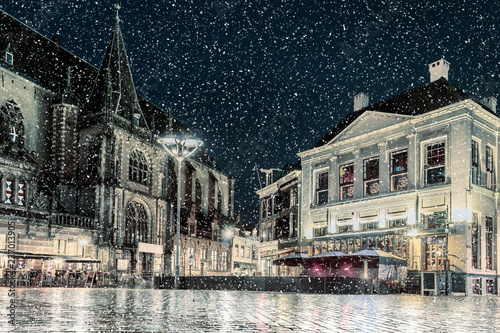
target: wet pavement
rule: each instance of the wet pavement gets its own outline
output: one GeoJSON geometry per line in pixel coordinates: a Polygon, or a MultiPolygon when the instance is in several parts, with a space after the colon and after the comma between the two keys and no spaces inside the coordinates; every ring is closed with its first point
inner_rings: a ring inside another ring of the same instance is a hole
{"type": "Polygon", "coordinates": [[[10,299],[7,288],[0,288],[0,331],[25,332],[406,332],[500,332],[500,297],[436,297],[412,295],[335,295],[233,291],[159,290],[135,289],[74,289],[52,288],[32,289],[20,288],[16,290],[16,325],[8,324],[8,307],[10,299]]]}

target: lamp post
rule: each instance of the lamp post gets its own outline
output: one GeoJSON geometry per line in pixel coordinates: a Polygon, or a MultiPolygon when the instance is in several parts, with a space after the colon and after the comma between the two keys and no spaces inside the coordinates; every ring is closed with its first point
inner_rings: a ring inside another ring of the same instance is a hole
{"type": "Polygon", "coordinates": [[[176,244],[176,254],[175,277],[175,289],[179,289],[179,282],[180,270],[179,263],[180,241],[180,205],[181,183],[182,177],[181,173],[182,167],[182,162],[196,151],[197,148],[204,144],[201,140],[190,138],[183,138],[172,136],[170,137],[160,138],[156,141],[162,145],[168,154],[177,160],[178,164],[177,204],[177,221],[176,244]]]}

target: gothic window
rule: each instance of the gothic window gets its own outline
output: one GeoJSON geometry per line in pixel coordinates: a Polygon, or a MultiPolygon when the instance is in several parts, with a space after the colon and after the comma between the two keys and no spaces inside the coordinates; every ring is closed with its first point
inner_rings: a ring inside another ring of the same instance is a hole
{"type": "Polygon", "coordinates": [[[12,100],[7,100],[0,108],[0,127],[2,130],[0,133],[0,144],[6,143],[10,146],[13,146],[21,148],[24,144],[24,131],[23,116],[19,107],[16,102],[12,100]]]}
{"type": "Polygon", "coordinates": [[[202,190],[200,181],[197,179],[195,183],[195,195],[196,209],[199,211],[203,210],[202,209],[202,190]]]}
{"type": "Polygon", "coordinates": [[[129,159],[129,180],[142,184],[147,185],[149,184],[149,176],[150,170],[149,172],[148,162],[143,152],[136,149],[131,152],[129,159]]]}
{"type": "Polygon", "coordinates": [[[96,138],[92,138],[88,141],[87,148],[87,161],[86,170],[89,175],[97,175],[99,169],[100,163],[100,140],[96,138]]]}
{"type": "Polygon", "coordinates": [[[141,204],[137,202],[131,202],[126,206],[125,215],[125,226],[124,245],[130,245],[135,246],[139,242],[148,242],[148,216],[145,207],[141,204]]]}
{"type": "Polygon", "coordinates": [[[220,213],[222,210],[222,194],[220,190],[218,190],[217,199],[217,211],[220,213]]]}

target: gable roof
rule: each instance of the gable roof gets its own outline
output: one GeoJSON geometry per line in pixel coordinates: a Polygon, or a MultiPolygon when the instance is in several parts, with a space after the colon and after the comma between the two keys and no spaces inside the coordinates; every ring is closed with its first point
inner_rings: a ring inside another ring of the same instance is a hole
{"type": "MultiPolygon", "coordinates": [[[[360,116],[367,111],[376,111],[401,115],[414,116],[423,114],[440,108],[449,105],[473,98],[441,76],[441,78],[437,80],[373,104],[359,110],[350,113],[316,143],[312,148],[320,147],[328,143],[344,130],[360,116]]],[[[487,108],[490,112],[495,113],[487,108]]]]}

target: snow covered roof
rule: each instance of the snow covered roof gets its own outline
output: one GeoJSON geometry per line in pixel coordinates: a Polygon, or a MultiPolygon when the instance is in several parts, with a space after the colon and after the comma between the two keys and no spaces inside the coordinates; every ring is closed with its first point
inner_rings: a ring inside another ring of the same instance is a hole
{"type": "MultiPolygon", "coordinates": [[[[367,111],[375,111],[403,115],[414,116],[423,114],[457,102],[473,98],[450,82],[442,77],[437,80],[373,104],[351,113],[344,118],[315,144],[312,148],[320,147],[328,143],[345,129],[360,116],[367,111]]],[[[489,112],[494,113],[489,108],[485,107],[489,112]]]]}

